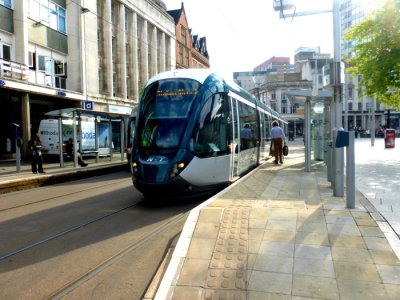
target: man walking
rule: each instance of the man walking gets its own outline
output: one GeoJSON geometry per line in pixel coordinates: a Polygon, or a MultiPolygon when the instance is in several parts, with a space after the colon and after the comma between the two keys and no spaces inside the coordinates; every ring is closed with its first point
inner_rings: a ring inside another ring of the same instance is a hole
{"type": "Polygon", "coordinates": [[[283,164],[283,155],[282,151],[283,145],[287,143],[285,142],[286,138],[283,129],[279,126],[279,122],[276,120],[272,122],[272,127],[270,135],[272,140],[274,151],[275,156],[275,160],[274,163],[278,165],[278,159],[281,164],[283,164]]]}

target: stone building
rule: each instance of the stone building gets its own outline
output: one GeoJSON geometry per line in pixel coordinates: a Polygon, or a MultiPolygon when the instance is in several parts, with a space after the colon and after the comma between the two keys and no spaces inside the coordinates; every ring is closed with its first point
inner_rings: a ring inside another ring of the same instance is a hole
{"type": "Polygon", "coordinates": [[[67,108],[82,108],[84,103],[91,103],[94,110],[108,112],[112,110],[128,112],[138,101],[141,90],[147,80],[158,72],[175,68],[175,24],[173,18],[168,14],[164,2],[156,0],[6,0],[0,3],[0,97],[3,106],[0,112],[0,157],[10,157],[15,151],[15,137],[20,134],[26,143],[31,134],[37,132],[40,120],[45,119],[45,113],[53,110],[67,108]],[[20,124],[20,129],[15,128],[15,124],[20,124]]]}

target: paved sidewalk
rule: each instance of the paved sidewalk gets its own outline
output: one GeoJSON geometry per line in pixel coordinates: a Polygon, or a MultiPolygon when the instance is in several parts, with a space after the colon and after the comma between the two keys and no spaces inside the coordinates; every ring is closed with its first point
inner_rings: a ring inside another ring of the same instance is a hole
{"type": "Polygon", "coordinates": [[[400,262],[396,252],[400,255],[400,243],[385,221],[362,194],[357,191],[356,210],[345,210],[345,198],[333,197],[330,184],[326,179],[326,171],[322,165],[315,164],[311,173],[304,172],[304,147],[290,145],[290,154],[283,165],[275,166],[270,161],[192,211],[186,223],[157,293],[155,299],[193,300],[202,299],[212,300],[221,299],[241,300],[282,299],[304,300],[309,299],[344,299],[355,300],[400,299],[400,262]]]}
{"type": "Polygon", "coordinates": [[[379,138],[375,139],[375,146],[372,148],[370,139],[356,139],[356,145],[355,149],[356,157],[356,186],[361,191],[388,222],[395,232],[400,236],[400,154],[399,144],[396,148],[384,148],[384,138],[379,138]]]}

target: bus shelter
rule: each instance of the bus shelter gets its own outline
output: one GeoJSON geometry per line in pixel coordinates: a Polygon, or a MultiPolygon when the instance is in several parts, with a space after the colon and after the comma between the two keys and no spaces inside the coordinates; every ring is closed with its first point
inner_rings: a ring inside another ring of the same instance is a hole
{"type": "Polygon", "coordinates": [[[129,114],[88,110],[77,108],[67,108],[56,110],[45,113],[46,116],[54,118],[58,120],[58,145],[60,164],[60,168],[64,167],[64,145],[67,140],[72,137],[73,141],[73,163],[76,168],[78,164],[78,148],[81,155],[91,155],[95,156],[96,163],[98,163],[100,156],[109,156],[109,160],[112,161],[114,149],[113,141],[112,122],[120,122],[120,130],[118,139],[118,143],[120,147],[121,157],[121,161],[125,160],[124,146],[125,144],[125,124],[129,114]],[[64,125],[67,122],[73,134],[66,135],[64,125]]]}
{"type": "Polygon", "coordinates": [[[287,91],[287,95],[292,102],[304,107],[304,124],[305,164],[305,168],[306,172],[311,172],[312,155],[315,161],[325,161],[329,167],[330,162],[329,155],[329,146],[332,140],[331,129],[331,110],[332,92],[327,90],[321,90],[315,91],[308,89],[301,90],[293,90],[287,91]]]}

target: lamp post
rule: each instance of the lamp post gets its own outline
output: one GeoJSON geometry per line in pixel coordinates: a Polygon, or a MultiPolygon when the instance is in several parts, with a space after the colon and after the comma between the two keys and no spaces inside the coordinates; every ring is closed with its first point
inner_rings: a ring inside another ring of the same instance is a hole
{"type": "MultiPolygon", "coordinates": [[[[333,0],[333,6],[331,10],[318,11],[298,12],[294,9],[294,13],[289,17],[313,15],[328,12],[332,12],[333,14],[334,61],[332,70],[333,78],[333,94],[331,124],[333,129],[331,135],[331,139],[333,142],[336,137],[333,133],[334,130],[342,129],[342,103],[341,99],[342,95],[342,89],[341,78],[342,74],[341,69],[341,60],[340,31],[341,27],[340,20],[340,5],[339,0],[333,0]]],[[[344,152],[342,148],[333,148],[332,151],[332,176],[332,184],[334,196],[340,197],[344,196],[344,152]]],[[[290,0],[283,1],[279,0],[274,0],[273,2],[275,11],[280,11],[280,16],[284,18],[286,17],[282,10],[287,10],[295,7],[290,0]]]]}

